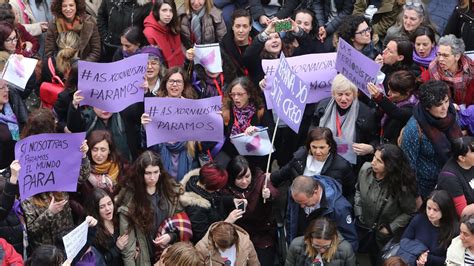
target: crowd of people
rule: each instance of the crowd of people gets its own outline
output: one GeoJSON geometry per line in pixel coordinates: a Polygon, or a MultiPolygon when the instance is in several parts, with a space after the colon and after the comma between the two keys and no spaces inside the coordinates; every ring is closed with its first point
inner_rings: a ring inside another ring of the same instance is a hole
{"type": "Polygon", "coordinates": [[[0,68],[4,69],[9,58],[37,58],[39,63],[23,89],[0,78],[0,260],[3,265],[187,265],[418,265],[474,265],[474,63],[468,51],[474,50],[474,2],[470,0],[448,1],[394,0],[291,0],[286,1],[230,0],[10,0],[0,4],[0,68]],[[146,127],[153,121],[141,102],[132,104],[120,112],[109,112],[93,106],[83,106],[84,97],[78,86],[79,60],[104,63],[118,61],[139,54],[148,55],[143,87],[145,97],[165,97],[193,99],[221,97],[223,130],[222,142],[190,140],[147,145],[146,127]],[[336,52],[340,38],[381,66],[379,78],[367,84],[367,95],[344,75],[338,73],[331,82],[331,96],[306,106],[298,133],[278,120],[269,108],[264,95],[268,81],[261,60],[336,52]],[[20,201],[18,183],[22,165],[15,155],[15,144],[20,140],[43,133],[70,133],[87,132],[80,149],[82,157],[76,192],[52,191],[40,193],[20,201]],[[264,127],[270,136],[274,135],[274,153],[263,156],[240,155],[230,139],[237,134],[253,135],[264,127]],[[223,72],[214,73],[194,62],[196,45],[219,43],[223,72]],[[85,221],[89,227],[87,241],[77,256],[67,259],[62,237],[85,221]],[[52,82],[61,87],[57,93],[47,94],[43,85],[52,82]],[[284,22],[290,28],[278,32],[284,22]]]}

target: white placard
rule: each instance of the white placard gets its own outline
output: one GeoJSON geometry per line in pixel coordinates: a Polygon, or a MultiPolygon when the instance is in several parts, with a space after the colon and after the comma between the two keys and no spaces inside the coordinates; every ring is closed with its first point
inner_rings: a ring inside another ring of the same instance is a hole
{"type": "Polygon", "coordinates": [[[267,155],[273,152],[273,147],[270,140],[268,133],[267,128],[263,128],[258,130],[251,135],[240,134],[229,137],[231,141],[238,151],[240,155],[262,156],[267,155]]]}
{"type": "Polygon", "coordinates": [[[2,78],[8,82],[18,87],[19,89],[24,90],[29,79],[33,73],[35,68],[38,61],[37,59],[29,58],[19,55],[14,54],[9,57],[2,74],[2,78]]]}
{"type": "Polygon", "coordinates": [[[82,223],[69,233],[63,237],[64,247],[65,245],[65,250],[67,255],[67,259],[72,260],[74,259],[87,242],[88,226],[88,225],[87,221],[85,221],[82,223]]]}

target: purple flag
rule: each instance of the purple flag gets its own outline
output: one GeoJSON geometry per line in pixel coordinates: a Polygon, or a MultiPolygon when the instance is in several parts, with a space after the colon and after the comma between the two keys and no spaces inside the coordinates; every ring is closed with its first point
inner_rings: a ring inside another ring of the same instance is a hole
{"type": "Polygon", "coordinates": [[[82,157],[82,153],[80,147],[87,133],[83,132],[82,133],[62,134],[44,134],[34,135],[17,142],[15,146],[15,158],[20,161],[21,168],[18,179],[20,191],[20,196],[22,201],[32,196],[43,192],[52,191],[76,191],[82,157]]]}
{"type": "Polygon", "coordinates": [[[145,111],[152,118],[152,122],[145,126],[148,147],[157,144],[166,142],[187,141],[222,141],[224,137],[223,128],[223,119],[220,113],[222,105],[220,96],[197,100],[179,98],[145,97],[145,111]]]}
{"type": "MultiPolygon", "coordinates": [[[[312,103],[319,102],[320,100],[331,96],[331,85],[333,80],[337,73],[335,66],[336,57],[336,53],[323,53],[321,54],[311,54],[286,58],[287,61],[291,68],[310,88],[306,103],[312,103]]],[[[278,67],[279,59],[271,59],[269,60],[262,60],[262,67],[266,75],[266,88],[264,91],[265,98],[269,109],[272,109],[270,98],[270,92],[272,88],[273,79],[275,75],[275,71],[278,67]]]]}
{"type": "Polygon", "coordinates": [[[374,61],[357,50],[341,38],[339,38],[337,53],[336,66],[337,71],[344,75],[348,79],[356,85],[359,90],[360,90],[370,98],[370,93],[368,92],[367,85],[368,82],[375,82],[377,75],[381,68],[381,66],[374,61]]]}
{"type": "Polygon", "coordinates": [[[271,93],[270,93],[273,110],[277,112],[278,117],[284,121],[292,130],[298,133],[303,116],[309,92],[309,86],[292,71],[291,67],[286,60],[284,55],[281,52],[280,62],[276,71],[275,77],[273,80],[271,93]]]}
{"type": "Polygon", "coordinates": [[[119,112],[134,103],[139,102],[143,102],[144,96],[144,91],[141,87],[144,81],[144,76],[146,72],[148,56],[147,54],[138,54],[116,62],[108,63],[98,63],[83,61],[79,60],[78,88],[84,98],[80,105],[90,105],[109,112],[119,112]]]}

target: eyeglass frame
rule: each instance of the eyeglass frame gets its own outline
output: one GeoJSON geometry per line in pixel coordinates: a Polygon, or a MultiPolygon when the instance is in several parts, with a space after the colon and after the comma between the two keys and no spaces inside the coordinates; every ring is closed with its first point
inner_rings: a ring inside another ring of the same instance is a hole
{"type": "Polygon", "coordinates": [[[16,36],[13,38],[9,38],[5,39],[5,41],[3,42],[12,43],[17,42],[18,41],[18,37],[16,36]]]}
{"type": "Polygon", "coordinates": [[[405,3],[403,7],[404,7],[405,10],[408,7],[420,8],[420,9],[424,14],[424,8],[422,3],[417,1],[409,1],[405,3]]]}
{"type": "Polygon", "coordinates": [[[369,26],[365,29],[361,30],[354,33],[354,35],[360,34],[361,35],[367,33],[367,32],[370,33],[372,32],[372,27],[369,26]]]}
{"type": "Polygon", "coordinates": [[[332,244],[332,241],[329,245],[325,245],[323,246],[311,243],[311,246],[316,249],[323,249],[327,250],[331,248],[332,244]]]}
{"type": "Polygon", "coordinates": [[[178,80],[168,79],[166,82],[167,84],[172,85],[176,85],[181,86],[179,85],[184,85],[184,80],[178,80]]]}
{"type": "Polygon", "coordinates": [[[229,96],[232,98],[236,97],[234,96],[243,97],[244,95],[248,95],[248,93],[246,92],[233,93],[231,93],[233,92],[229,93],[229,96]]]}

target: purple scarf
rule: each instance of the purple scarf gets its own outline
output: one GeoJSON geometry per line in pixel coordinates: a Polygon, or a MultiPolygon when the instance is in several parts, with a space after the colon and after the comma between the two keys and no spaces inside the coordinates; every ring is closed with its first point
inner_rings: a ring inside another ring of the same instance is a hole
{"type": "Polygon", "coordinates": [[[232,126],[231,132],[231,136],[243,133],[250,126],[250,122],[253,116],[256,112],[256,107],[252,104],[248,104],[248,105],[242,108],[238,108],[232,105],[232,109],[234,114],[234,122],[232,126]]]}
{"type": "Polygon", "coordinates": [[[420,65],[426,68],[428,68],[429,64],[436,58],[436,54],[438,49],[438,46],[436,46],[432,48],[430,54],[426,57],[423,58],[421,57],[417,54],[415,49],[413,49],[413,60],[414,60],[416,64],[420,65]]]}
{"type": "Polygon", "coordinates": [[[19,128],[17,119],[9,103],[5,103],[3,107],[3,114],[0,110],[0,122],[1,124],[5,124],[7,125],[10,132],[13,140],[18,141],[19,139],[19,128]]]}

